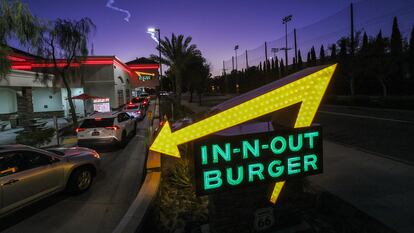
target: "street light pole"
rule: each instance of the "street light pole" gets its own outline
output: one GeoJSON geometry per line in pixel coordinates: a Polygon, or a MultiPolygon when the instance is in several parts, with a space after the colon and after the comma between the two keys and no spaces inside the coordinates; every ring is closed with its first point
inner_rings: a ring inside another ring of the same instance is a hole
{"type": "Polygon", "coordinates": [[[147,33],[151,35],[151,38],[157,42],[158,42],[159,58],[159,77],[160,87],[160,91],[163,90],[162,79],[162,60],[161,62],[162,57],[160,48],[161,44],[160,46],[161,39],[160,30],[159,28],[152,28],[152,27],[147,29],[147,33]],[[158,38],[155,37],[155,32],[157,32],[158,36],[158,38]]]}
{"type": "Polygon", "coordinates": [[[286,69],[288,65],[288,48],[287,31],[287,23],[292,20],[292,15],[289,15],[287,16],[282,19],[282,23],[285,24],[285,59],[286,69]]]}
{"type": "Polygon", "coordinates": [[[160,83],[160,91],[164,90],[163,89],[162,74],[162,61],[160,45],[161,39],[160,33],[160,29],[159,28],[155,30],[158,32],[158,41],[159,57],[159,65],[160,75],[159,73],[160,77],[159,79],[160,83]]]}

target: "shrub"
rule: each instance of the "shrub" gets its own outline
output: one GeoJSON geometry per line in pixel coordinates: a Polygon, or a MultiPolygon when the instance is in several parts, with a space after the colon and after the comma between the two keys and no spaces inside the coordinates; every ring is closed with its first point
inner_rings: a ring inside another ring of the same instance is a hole
{"type": "Polygon", "coordinates": [[[55,129],[51,128],[47,128],[43,129],[37,129],[34,131],[27,131],[20,133],[16,138],[16,143],[32,146],[38,147],[47,144],[51,142],[51,140],[55,133],[55,129]]]}

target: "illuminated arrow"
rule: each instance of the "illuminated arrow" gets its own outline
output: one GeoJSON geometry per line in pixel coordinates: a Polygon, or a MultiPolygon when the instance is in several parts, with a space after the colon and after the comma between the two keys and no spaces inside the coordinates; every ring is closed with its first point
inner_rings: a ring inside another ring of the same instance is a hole
{"type": "MultiPolygon", "coordinates": [[[[265,115],[298,103],[302,102],[294,127],[297,128],[310,126],[331,78],[336,68],[335,64],[273,90],[226,110],[174,132],[172,132],[168,121],[166,122],[151,146],[150,150],[176,157],[180,157],[178,145],[206,136],[265,115]]],[[[284,184],[284,181],[277,182],[273,191],[271,198],[271,202],[275,203],[284,184]]]]}

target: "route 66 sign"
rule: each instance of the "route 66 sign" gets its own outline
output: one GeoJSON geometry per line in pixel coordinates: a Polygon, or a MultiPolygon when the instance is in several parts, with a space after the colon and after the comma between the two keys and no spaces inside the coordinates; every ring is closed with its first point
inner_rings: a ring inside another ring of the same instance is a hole
{"type": "Polygon", "coordinates": [[[273,212],[273,208],[269,207],[268,208],[264,208],[256,210],[254,214],[254,229],[257,231],[262,231],[268,229],[274,225],[275,221],[273,212]]]}

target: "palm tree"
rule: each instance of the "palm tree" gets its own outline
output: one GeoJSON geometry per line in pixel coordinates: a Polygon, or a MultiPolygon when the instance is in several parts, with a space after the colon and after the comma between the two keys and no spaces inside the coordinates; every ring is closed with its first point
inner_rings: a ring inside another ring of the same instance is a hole
{"type": "MultiPolygon", "coordinates": [[[[174,75],[175,79],[175,89],[177,96],[177,101],[179,105],[181,102],[181,98],[184,75],[184,73],[186,66],[191,60],[195,56],[201,56],[201,52],[198,50],[196,45],[190,44],[192,39],[190,36],[186,37],[185,39],[183,35],[176,36],[173,32],[170,40],[167,36],[164,40],[160,40],[160,44],[157,48],[163,56],[161,60],[162,63],[170,67],[170,72],[174,75]]],[[[156,55],[151,55],[151,58],[159,62],[159,57],[156,55]]]]}

